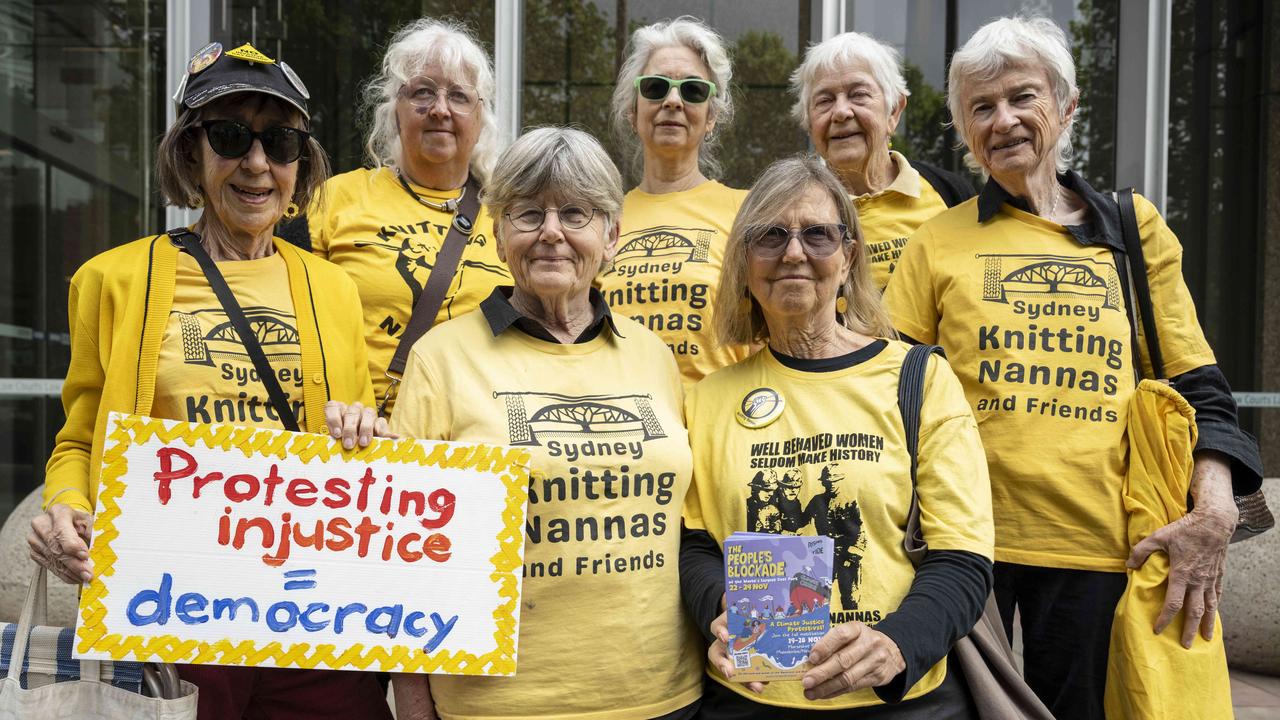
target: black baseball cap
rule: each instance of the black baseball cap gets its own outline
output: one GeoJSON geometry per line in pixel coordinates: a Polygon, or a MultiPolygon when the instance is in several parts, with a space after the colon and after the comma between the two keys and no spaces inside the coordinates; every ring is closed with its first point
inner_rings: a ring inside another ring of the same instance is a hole
{"type": "Polygon", "coordinates": [[[220,97],[239,92],[259,92],[278,97],[296,108],[309,120],[308,102],[310,95],[300,78],[285,62],[272,59],[247,43],[229,51],[224,51],[220,43],[214,41],[196,53],[189,61],[187,71],[174,97],[177,104],[191,108],[199,108],[220,97]]]}

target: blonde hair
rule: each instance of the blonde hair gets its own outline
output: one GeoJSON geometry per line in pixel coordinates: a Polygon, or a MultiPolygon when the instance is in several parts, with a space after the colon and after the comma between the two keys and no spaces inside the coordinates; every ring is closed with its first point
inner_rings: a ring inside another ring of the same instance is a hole
{"type": "Polygon", "coordinates": [[[495,114],[490,110],[497,84],[490,59],[469,30],[457,21],[422,18],[405,26],[395,33],[383,57],[380,73],[368,82],[363,91],[365,108],[371,118],[365,153],[373,167],[400,167],[403,163],[402,149],[396,115],[396,103],[399,91],[410,79],[420,74],[429,65],[438,64],[446,74],[458,80],[467,79],[473,83],[481,100],[474,112],[480,114],[481,130],[470,157],[471,172],[483,183],[488,178],[500,148],[500,133],[495,114]]]}
{"type": "Polygon", "coordinates": [[[685,47],[697,54],[710,72],[709,80],[715,84],[717,93],[711,98],[708,119],[716,121],[716,132],[708,134],[699,145],[699,166],[708,177],[718,177],[723,169],[715,155],[718,138],[733,122],[734,108],[730,85],[732,77],[732,65],[722,37],[697,19],[688,15],[656,23],[636,29],[628,41],[611,100],[611,122],[615,136],[624,149],[629,169],[638,173],[641,165],[642,148],[633,126],[638,98],[635,81],[642,73],[653,53],[666,47],[685,47]]]}
{"type": "MultiPolygon", "coordinates": [[[[1026,65],[1043,68],[1047,73],[1059,112],[1063,112],[1078,95],[1075,66],[1065,34],[1061,28],[1050,19],[1042,17],[1004,17],[990,22],[978,29],[952,57],[948,75],[947,100],[953,123],[967,145],[968,120],[960,90],[968,79],[992,80],[1013,66],[1026,65]]],[[[1067,171],[1072,154],[1073,116],[1056,141],[1058,172],[1067,171]]],[[[984,172],[970,148],[964,158],[970,168],[984,172]]]]}
{"type": "Polygon", "coordinates": [[[839,217],[853,239],[852,265],[838,293],[847,299],[848,308],[837,317],[842,325],[861,334],[882,337],[896,337],[879,292],[871,279],[864,239],[856,213],[845,188],[820,157],[810,155],[802,155],[776,161],[764,171],[749,192],[739,210],[729,235],[714,304],[714,332],[720,344],[745,344],[768,341],[769,335],[763,312],[747,287],[747,245],[755,228],[775,224],[784,212],[795,204],[795,196],[809,188],[815,187],[828,194],[837,209],[839,217]]]}

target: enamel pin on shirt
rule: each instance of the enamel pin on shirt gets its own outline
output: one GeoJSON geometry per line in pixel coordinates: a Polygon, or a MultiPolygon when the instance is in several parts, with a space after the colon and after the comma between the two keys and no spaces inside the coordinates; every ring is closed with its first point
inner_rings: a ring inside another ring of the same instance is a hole
{"type": "Polygon", "coordinates": [[[746,428],[756,429],[764,427],[772,423],[781,415],[785,408],[785,401],[781,394],[771,388],[758,388],[749,392],[744,397],[736,414],[737,421],[746,428]]]}

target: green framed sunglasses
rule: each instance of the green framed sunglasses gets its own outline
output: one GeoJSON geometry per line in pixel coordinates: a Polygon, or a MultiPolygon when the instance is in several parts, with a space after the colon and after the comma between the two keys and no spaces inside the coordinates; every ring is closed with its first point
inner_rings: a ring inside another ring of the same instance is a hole
{"type": "Polygon", "coordinates": [[[659,75],[636,77],[635,85],[641,97],[653,101],[662,101],[669,93],[672,86],[677,87],[681,98],[685,103],[700,104],[708,101],[717,91],[716,83],[700,78],[689,78],[678,80],[659,75]]]}

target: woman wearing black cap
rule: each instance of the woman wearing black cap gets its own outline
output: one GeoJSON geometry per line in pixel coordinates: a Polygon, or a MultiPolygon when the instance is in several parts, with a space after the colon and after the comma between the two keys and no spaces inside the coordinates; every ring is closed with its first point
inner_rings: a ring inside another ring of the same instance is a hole
{"type": "MultiPolygon", "coordinates": [[[[341,270],[272,236],[281,217],[308,206],[330,172],[324,151],[308,132],[307,90],[291,69],[247,45],[226,52],[215,42],[196,54],[178,92],[179,112],[160,144],[156,171],[161,189],[170,205],[205,209],[195,225],[131,242],[93,257],[72,277],[69,301],[72,358],[62,393],[66,419],[46,469],[43,514],[34,518],[28,539],[32,558],[70,584],[93,579],[87,552],[107,417],[113,411],[203,423],[230,423],[338,434],[346,426],[346,442],[366,444],[375,427],[374,414],[355,405],[345,423],[329,401],[372,403],[359,299],[354,285],[341,270]],[[228,324],[246,326],[247,332],[217,332],[228,324]],[[213,288],[224,287],[233,299],[224,304],[213,288]]],[[[200,718],[391,718],[382,690],[373,674],[183,664],[179,674],[199,687],[200,718]]]]}

